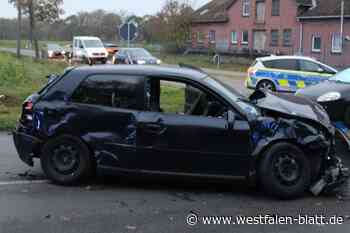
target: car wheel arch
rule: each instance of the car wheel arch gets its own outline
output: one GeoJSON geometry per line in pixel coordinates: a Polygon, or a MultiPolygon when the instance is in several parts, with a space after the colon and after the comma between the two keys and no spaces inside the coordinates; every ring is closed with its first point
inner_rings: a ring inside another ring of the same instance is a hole
{"type": "Polygon", "coordinates": [[[317,166],[313,166],[314,170],[312,172],[312,176],[315,181],[318,177],[321,169],[322,159],[323,158],[315,156],[311,156],[309,151],[302,145],[297,142],[296,139],[278,139],[276,140],[271,141],[253,153],[253,165],[250,170],[251,175],[252,174],[257,174],[259,165],[264,155],[267,151],[267,150],[271,148],[275,145],[282,143],[288,143],[297,147],[302,151],[303,151],[306,156],[306,157],[310,162],[312,164],[318,164],[317,166]]]}
{"type": "Polygon", "coordinates": [[[76,133],[72,132],[68,132],[58,131],[46,138],[46,140],[42,144],[40,150],[42,150],[42,149],[45,145],[46,144],[55,139],[61,137],[71,137],[75,138],[80,141],[85,145],[86,145],[90,152],[93,157],[95,158],[95,151],[89,142],[87,141],[85,137],[76,133]]]}
{"type": "Polygon", "coordinates": [[[259,85],[263,82],[271,82],[269,83],[273,84],[274,91],[275,90],[277,90],[277,85],[274,80],[267,78],[262,78],[258,80],[256,84],[256,88],[258,88],[259,85]]]}

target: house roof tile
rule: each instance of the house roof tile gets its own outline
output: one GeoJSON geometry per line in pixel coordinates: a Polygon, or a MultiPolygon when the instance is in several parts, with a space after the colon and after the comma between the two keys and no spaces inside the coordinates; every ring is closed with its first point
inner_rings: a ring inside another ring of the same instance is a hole
{"type": "MultiPolygon", "coordinates": [[[[201,7],[197,10],[194,13],[192,22],[195,23],[223,23],[228,21],[229,19],[228,15],[227,14],[227,10],[238,0],[211,0],[210,2],[201,7]]],[[[312,6],[312,1],[314,0],[296,0],[297,4],[299,5],[312,6]]]]}
{"type": "MultiPolygon", "coordinates": [[[[314,18],[327,17],[331,17],[335,16],[336,17],[340,17],[341,13],[341,1],[343,0],[316,0],[316,7],[309,10],[300,15],[299,18],[314,18]]],[[[350,2],[349,0],[345,0],[344,3],[344,13],[346,16],[350,16],[350,2]]]]}
{"type": "Polygon", "coordinates": [[[213,22],[217,23],[226,22],[229,20],[227,13],[227,11],[236,0],[213,0],[211,1],[194,12],[192,23],[208,23],[213,22]]]}

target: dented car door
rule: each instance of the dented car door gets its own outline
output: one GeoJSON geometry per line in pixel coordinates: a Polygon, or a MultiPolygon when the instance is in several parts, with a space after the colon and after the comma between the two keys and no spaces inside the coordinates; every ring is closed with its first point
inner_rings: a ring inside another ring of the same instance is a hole
{"type": "Polygon", "coordinates": [[[241,176],[246,175],[248,168],[249,155],[250,149],[249,126],[248,122],[241,119],[238,115],[236,120],[231,127],[225,114],[218,116],[208,116],[203,113],[198,106],[206,105],[208,101],[200,102],[208,98],[204,98],[205,92],[200,95],[197,100],[195,97],[192,104],[188,104],[187,95],[188,85],[182,86],[178,83],[165,82],[165,89],[159,87],[160,80],[153,82],[153,86],[146,88],[150,90],[149,96],[151,100],[150,111],[140,113],[138,120],[138,124],[137,143],[140,157],[139,160],[144,169],[163,172],[190,173],[212,175],[218,175],[241,176]],[[177,98],[186,102],[177,106],[167,106],[167,99],[162,100],[162,94],[166,99],[169,92],[172,92],[171,98],[177,98]],[[175,111],[185,110],[188,113],[180,113],[175,111]],[[181,107],[181,110],[173,108],[181,107]]]}

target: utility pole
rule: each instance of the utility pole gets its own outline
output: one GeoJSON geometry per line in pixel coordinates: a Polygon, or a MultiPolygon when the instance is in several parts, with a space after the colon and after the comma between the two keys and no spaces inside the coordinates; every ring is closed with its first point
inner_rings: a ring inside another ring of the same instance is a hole
{"type": "Polygon", "coordinates": [[[18,12],[17,21],[17,58],[20,58],[21,54],[21,31],[22,15],[22,7],[19,1],[17,1],[17,14],[18,12]]]}
{"type": "Polygon", "coordinates": [[[130,27],[131,21],[128,21],[127,25],[128,27],[128,48],[130,48],[130,27]]]}
{"type": "Polygon", "coordinates": [[[343,50],[343,42],[344,26],[344,0],[342,0],[341,5],[341,27],[340,31],[341,43],[341,50],[343,50]]]}

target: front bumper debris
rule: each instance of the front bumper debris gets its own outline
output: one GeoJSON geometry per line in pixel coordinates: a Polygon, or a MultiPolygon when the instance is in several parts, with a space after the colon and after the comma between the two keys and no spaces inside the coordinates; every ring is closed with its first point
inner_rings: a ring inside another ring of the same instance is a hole
{"type": "Polygon", "coordinates": [[[338,190],[349,178],[349,169],[344,167],[343,166],[341,159],[337,157],[333,158],[329,158],[327,167],[323,175],[320,180],[315,183],[310,189],[311,193],[316,196],[320,195],[322,193],[330,193],[338,190]]]}

